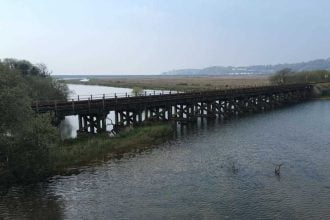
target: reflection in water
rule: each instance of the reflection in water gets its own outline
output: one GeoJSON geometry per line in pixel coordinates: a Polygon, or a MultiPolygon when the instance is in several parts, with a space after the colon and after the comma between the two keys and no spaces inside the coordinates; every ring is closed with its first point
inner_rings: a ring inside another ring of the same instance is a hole
{"type": "Polygon", "coordinates": [[[48,191],[46,184],[38,184],[40,185],[20,187],[11,188],[7,194],[0,197],[0,219],[63,219],[63,209],[64,205],[59,197],[48,191]]]}
{"type": "Polygon", "coordinates": [[[330,147],[329,130],[330,120],[330,101],[315,101],[261,114],[252,115],[219,123],[207,121],[203,124],[181,127],[178,131],[177,139],[137,154],[126,154],[122,158],[111,160],[103,165],[85,168],[77,175],[53,178],[51,182],[32,189],[21,190],[13,189],[0,202],[0,217],[25,218],[35,219],[39,216],[49,216],[59,219],[219,219],[227,218],[232,219],[330,219],[330,159],[330,147]],[[274,174],[275,165],[283,163],[279,177],[274,174]]]}

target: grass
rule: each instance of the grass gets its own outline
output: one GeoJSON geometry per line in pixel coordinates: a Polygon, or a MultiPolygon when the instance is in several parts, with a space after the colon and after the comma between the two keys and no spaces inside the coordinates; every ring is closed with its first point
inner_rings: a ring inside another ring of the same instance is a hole
{"type": "Polygon", "coordinates": [[[316,95],[317,99],[330,99],[330,82],[326,83],[319,83],[314,86],[314,92],[316,95]]]}
{"type": "Polygon", "coordinates": [[[75,84],[96,85],[107,86],[120,87],[131,88],[138,87],[144,89],[167,90],[178,91],[201,90],[227,89],[229,88],[252,87],[270,85],[269,76],[264,76],[248,75],[244,76],[240,75],[241,76],[127,76],[123,77],[113,76],[107,76],[100,78],[91,78],[89,82],[81,82],[78,80],[67,80],[64,82],[75,84]]]}
{"type": "Polygon", "coordinates": [[[316,99],[323,100],[330,100],[330,95],[323,95],[318,98],[316,99]]]}
{"type": "Polygon", "coordinates": [[[104,161],[114,156],[118,156],[131,151],[144,149],[161,143],[169,139],[173,133],[173,127],[171,123],[162,123],[158,124],[151,124],[131,129],[115,137],[110,138],[106,135],[87,136],[75,139],[65,140],[59,148],[54,148],[51,154],[54,161],[54,165],[53,169],[54,173],[65,173],[68,169],[93,163],[104,161]]]}

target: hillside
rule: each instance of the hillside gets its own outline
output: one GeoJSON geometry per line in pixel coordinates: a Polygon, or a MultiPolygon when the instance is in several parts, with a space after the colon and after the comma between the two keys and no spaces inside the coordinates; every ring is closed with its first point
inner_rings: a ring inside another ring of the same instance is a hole
{"type": "Polygon", "coordinates": [[[288,64],[266,65],[258,65],[238,67],[230,66],[224,67],[226,66],[217,66],[209,67],[201,69],[184,69],[174,70],[162,73],[164,75],[224,75],[247,74],[271,74],[285,68],[289,68],[295,71],[300,71],[323,70],[330,70],[330,58],[325,59],[319,59],[306,62],[288,64]]]}

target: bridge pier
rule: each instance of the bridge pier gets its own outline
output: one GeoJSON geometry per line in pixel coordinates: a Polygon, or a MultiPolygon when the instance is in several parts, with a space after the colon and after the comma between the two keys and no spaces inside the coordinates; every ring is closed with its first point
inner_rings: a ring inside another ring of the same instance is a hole
{"type": "Polygon", "coordinates": [[[106,116],[105,114],[101,115],[96,114],[93,114],[89,115],[78,115],[79,130],[76,132],[80,134],[83,133],[88,133],[93,134],[106,132],[106,116]]]}

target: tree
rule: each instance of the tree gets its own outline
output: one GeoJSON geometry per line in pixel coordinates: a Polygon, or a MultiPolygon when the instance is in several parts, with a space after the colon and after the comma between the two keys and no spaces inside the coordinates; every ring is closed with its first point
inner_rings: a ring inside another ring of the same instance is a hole
{"type": "Polygon", "coordinates": [[[288,68],[284,68],[286,69],[283,69],[277,72],[271,77],[271,81],[274,83],[279,84],[286,84],[287,82],[287,77],[294,72],[290,69],[288,68]]]}
{"type": "Polygon", "coordinates": [[[144,91],[141,87],[133,87],[132,91],[132,95],[139,96],[137,95],[142,95],[144,91]]]}
{"type": "Polygon", "coordinates": [[[57,147],[60,137],[59,133],[56,128],[51,125],[51,120],[49,115],[38,115],[33,112],[31,108],[32,100],[39,99],[44,100],[48,100],[56,98],[61,99],[66,99],[67,91],[67,87],[51,78],[48,74],[46,66],[34,65],[27,61],[22,61],[11,59],[5,59],[2,63],[0,59],[0,153],[0,185],[7,185],[13,182],[30,182],[42,179],[48,175],[51,170],[52,162],[50,151],[53,147],[57,147]]]}

